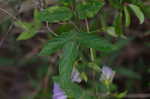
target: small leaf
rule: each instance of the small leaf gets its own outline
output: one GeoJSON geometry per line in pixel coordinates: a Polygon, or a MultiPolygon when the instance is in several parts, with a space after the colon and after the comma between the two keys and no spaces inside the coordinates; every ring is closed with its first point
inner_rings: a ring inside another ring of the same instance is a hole
{"type": "Polygon", "coordinates": [[[32,25],[26,22],[18,21],[17,21],[14,23],[19,27],[20,27],[25,30],[28,30],[31,26],[32,25]]]}
{"type": "Polygon", "coordinates": [[[118,35],[116,35],[115,30],[115,28],[113,27],[107,27],[106,32],[110,35],[114,37],[118,37],[118,35]]]}
{"type": "Polygon", "coordinates": [[[21,33],[17,39],[18,40],[26,40],[31,38],[35,35],[37,31],[37,27],[35,27],[32,23],[28,23],[19,21],[15,23],[17,24],[17,25],[24,29],[24,32],[21,33]]]}
{"type": "MultiPolygon", "coordinates": [[[[119,37],[115,32],[115,28],[112,26],[106,28],[106,32],[111,36],[115,37],[119,37]]],[[[120,37],[126,39],[127,37],[122,34],[121,36],[120,34],[120,37]]]]}
{"type": "Polygon", "coordinates": [[[105,4],[101,1],[93,0],[94,1],[85,2],[77,5],[77,9],[76,9],[79,15],[79,18],[82,19],[90,18],[94,17],[103,6],[105,4]]]}
{"type": "Polygon", "coordinates": [[[138,6],[131,4],[129,4],[129,6],[138,18],[140,20],[140,24],[142,24],[144,21],[144,15],[142,11],[138,6]]]}
{"type": "Polygon", "coordinates": [[[131,18],[129,14],[129,12],[126,6],[124,6],[124,10],[125,18],[125,26],[128,27],[129,26],[131,22],[131,18]]]}
{"type": "Polygon", "coordinates": [[[37,32],[33,30],[29,32],[22,32],[17,39],[18,40],[26,40],[33,37],[36,33],[37,32]]]}
{"type": "Polygon", "coordinates": [[[24,29],[24,33],[23,31],[18,37],[17,40],[26,40],[32,38],[34,35],[35,37],[35,35],[40,27],[41,27],[41,22],[40,21],[36,19],[37,13],[37,11],[35,11],[34,14],[34,22],[30,23],[19,21],[16,22],[16,26],[17,25],[23,29],[24,29]]]}
{"type": "Polygon", "coordinates": [[[66,7],[57,6],[54,6],[47,8],[43,11],[41,13],[40,12],[38,17],[39,19],[39,20],[43,21],[47,21],[51,23],[54,23],[62,21],[66,21],[70,20],[73,14],[72,13],[70,9],[66,7]]]}

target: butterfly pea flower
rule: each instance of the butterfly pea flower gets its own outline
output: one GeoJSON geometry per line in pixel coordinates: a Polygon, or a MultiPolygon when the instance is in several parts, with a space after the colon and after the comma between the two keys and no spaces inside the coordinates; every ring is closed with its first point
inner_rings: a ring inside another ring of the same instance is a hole
{"type": "Polygon", "coordinates": [[[59,84],[55,83],[54,82],[53,89],[53,98],[51,99],[67,99],[67,95],[65,95],[65,92],[60,88],[59,84]]]}
{"type": "Polygon", "coordinates": [[[82,80],[80,76],[80,75],[79,71],[75,68],[74,67],[72,71],[71,78],[72,82],[80,83],[82,80]]]}
{"type": "Polygon", "coordinates": [[[115,72],[110,68],[106,66],[103,66],[101,70],[102,72],[100,79],[102,82],[108,82],[108,83],[112,82],[113,79],[115,75],[115,72]]]}

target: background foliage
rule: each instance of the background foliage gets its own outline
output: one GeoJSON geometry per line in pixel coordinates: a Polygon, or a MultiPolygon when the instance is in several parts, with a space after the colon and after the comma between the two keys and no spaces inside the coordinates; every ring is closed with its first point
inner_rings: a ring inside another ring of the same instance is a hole
{"type": "Polygon", "coordinates": [[[150,39],[150,4],[149,0],[59,0],[61,1],[53,0],[0,0],[0,18],[2,19],[0,22],[0,77],[0,96],[4,99],[25,99],[51,99],[52,95],[53,82],[59,83],[70,99],[85,99],[112,98],[119,99],[125,97],[136,97],[142,93],[141,99],[145,99],[150,90],[150,81],[149,76],[150,72],[149,65],[150,51],[149,53],[150,45],[149,46],[150,39]],[[109,84],[109,90],[106,85],[99,81],[100,75],[101,74],[100,69],[105,65],[106,65],[113,69],[116,73],[113,83],[109,84]],[[80,84],[72,83],[70,77],[73,67],[76,67],[79,71],[83,80],[80,84]],[[110,94],[103,97],[103,93],[110,94]]]}

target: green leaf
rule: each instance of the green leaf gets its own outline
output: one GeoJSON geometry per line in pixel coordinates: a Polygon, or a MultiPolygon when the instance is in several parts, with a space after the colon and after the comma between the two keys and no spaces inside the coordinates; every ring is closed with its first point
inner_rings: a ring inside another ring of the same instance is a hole
{"type": "Polygon", "coordinates": [[[114,37],[118,37],[118,35],[116,35],[115,30],[115,28],[111,26],[112,27],[107,27],[106,30],[106,32],[110,35],[114,37]]]}
{"type": "Polygon", "coordinates": [[[47,8],[43,11],[41,13],[40,12],[38,16],[39,20],[43,21],[47,21],[51,23],[56,23],[62,21],[66,21],[70,20],[73,14],[72,13],[70,9],[66,7],[57,6],[53,6],[48,8],[47,8]]]}
{"type": "Polygon", "coordinates": [[[60,60],[59,66],[60,80],[61,86],[65,91],[68,94],[73,97],[75,97],[75,99],[77,99],[78,96],[79,98],[82,92],[81,89],[78,85],[72,83],[71,80],[71,74],[73,67],[74,64],[77,58],[78,54],[78,48],[76,44],[77,43],[72,42],[68,42],[64,47],[63,51],[64,51],[62,56],[60,60]]]}
{"type": "Polygon", "coordinates": [[[65,32],[51,40],[46,44],[39,54],[41,56],[50,55],[63,47],[66,43],[72,41],[70,40],[74,40],[75,37],[76,39],[76,32],[72,31],[68,32],[65,32]]]}
{"type": "MultiPolygon", "coordinates": [[[[115,37],[119,37],[116,33],[115,31],[115,27],[111,26],[106,28],[106,32],[111,36],[115,37]]],[[[120,37],[126,39],[126,35],[125,37],[122,33],[120,36],[120,37]]]]}
{"type": "Polygon", "coordinates": [[[131,22],[131,18],[128,10],[126,6],[124,6],[124,10],[125,20],[125,26],[128,27],[129,26],[131,22]]]}
{"type": "Polygon", "coordinates": [[[29,32],[22,32],[17,39],[18,40],[26,40],[33,37],[36,33],[36,31],[32,30],[29,32]]]}
{"type": "Polygon", "coordinates": [[[18,37],[17,40],[26,40],[31,38],[35,35],[37,31],[37,27],[33,26],[35,25],[31,23],[28,23],[19,21],[15,23],[20,26],[20,27],[24,29],[24,33],[23,31],[18,37]]]}
{"type": "Polygon", "coordinates": [[[122,99],[127,95],[127,91],[126,91],[119,93],[114,96],[118,99],[122,99]]]}
{"type": "Polygon", "coordinates": [[[77,45],[73,42],[70,42],[66,43],[64,47],[64,51],[62,56],[60,60],[59,69],[59,70],[61,77],[65,77],[61,79],[64,79],[68,81],[71,81],[71,77],[70,76],[72,71],[73,65],[74,64],[76,59],[78,55],[78,50],[77,45]]]}
{"type": "Polygon", "coordinates": [[[140,22],[141,25],[144,21],[144,15],[142,11],[138,6],[131,4],[129,4],[129,6],[138,18],[140,22]]]}
{"type": "Polygon", "coordinates": [[[85,2],[77,5],[77,9],[76,9],[79,15],[79,18],[82,19],[90,18],[94,17],[103,6],[104,4],[104,2],[95,0],[87,2],[85,2]]]}
{"type": "Polygon", "coordinates": [[[116,17],[114,21],[115,31],[115,33],[119,36],[121,36],[123,34],[122,25],[122,13],[120,12],[116,17]]]}
{"type": "Polygon", "coordinates": [[[64,45],[68,40],[66,34],[63,34],[49,41],[48,42],[44,47],[39,54],[41,56],[45,56],[46,54],[46,56],[49,55],[50,55],[63,47],[64,45]]]}
{"type": "Polygon", "coordinates": [[[54,80],[56,82],[60,84],[62,89],[66,92],[67,96],[71,97],[75,99],[92,99],[94,98],[90,98],[89,97],[81,87],[80,89],[80,86],[76,84],[71,81],[71,74],[73,67],[74,64],[77,58],[78,54],[78,47],[76,43],[71,41],[69,42],[67,42],[64,47],[63,50],[63,54],[60,59],[59,68],[59,76],[55,77],[54,80]],[[86,98],[87,96],[88,98],[86,98]]]}
{"type": "Polygon", "coordinates": [[[112,45],[114,44],[112,44],[108,41],[103,38],[100,37],[94,34],[84,33],[79,33],[78,40],[80,44],[84,46],[89,48],[93,48],[97,50],[99,50],[103,52],[107,52],[115,50],[115,47],[112,45]]]}
{"type": "Polygon", "coordinates": [[[20,21],[17,21],[16,24],[17,25],[25,30],[23,31],[25,32],[23,32],[18,36],[17,40],[26,40],[32,38],[34,35],[35,37],[35,33],[36,34],[38,30],[41,26],[42,23],[37,19],[37,13],[38,13],[35,9],[34,14],[34,21],[31,23],[24,22],[20,21]]]}

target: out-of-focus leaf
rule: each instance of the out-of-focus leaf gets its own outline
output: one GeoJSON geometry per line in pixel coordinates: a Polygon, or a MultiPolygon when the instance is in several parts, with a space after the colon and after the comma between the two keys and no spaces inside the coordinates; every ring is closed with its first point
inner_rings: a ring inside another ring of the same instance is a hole
{"type": "Polygon", "coordinates": [[[124,92],[116,94],[115,97],[118,99],[122,99],[127,95],[127,91],[124,91],[124,92]]]}
{"type": "Polygon", "coordinates": [[[15,60],[10,58],[0,57],[0,66],[7,66],[14,65],[15,61],[15,60]]]}
{"type": "Polygon", "coordinates": [[[92,0],[92,1],[82,3],[77,5],[77,9],[76,9],[79,15],[79,18],[82,19],[90,18],[94,17],[103,6],[104,4],[104,2],[96,0],[92,0]]]}
{"type": "Polygon", "coordinates": [[[129,26],[131,22],[131,18],[128,10],[126,6],[124,6],[124,10],[125,20],[125,26],[128,27],[129,26]]]}
{"type": "Polygon", "coordinates": [[[140,22],[141,25],[144,21],[144,15],[141,9],[139,9],[141,8],[137,6],[132,4],[129,4],[129,6],[138,18],[140,22]]]}
{"type": "Polygon", "coordinates": [[[110,3],[112,7],[119,9],[122,7],[121,2],[120,4],[120,0],[109,0],[110,3]]]}
{"type": "Polygon", "coordinates": [[[144,5],[142,8],[143,11],[145,16],[148,18],[150,18],[150,5],[144,5]]]}
{"type": "Polygon", "coordinates": [[[74,2],[76,0],[59,0],[60,3],[68,6],[70,4],[74,2]]]}
{"type": "Polygon", "coordinates": [[[72,13],[70,9],[66,7],[56,6],[51,6],[53,7],[46,8],[44,11],[40,12],[38,16],[39,20],[43,21],[47,21],[51,23],[56,23],[57,22],[70,20],[73,14],[72,13]]]}
{"type": "Polygon", "coordinates": [[[98,72],[100,72],[100,68],[97,64],[93,63],[89,63],[88,66],[94,70],[98,72]]]}
{"type": "Polygon", "coordinates": [[[121,36],[123,34],[122,25],[122,13],[119,13],[116,17],[114,21],[115,31],[115,33],[119,36],[121,36]]]}
{"type": "Polygon", "coordinates": [[[116,68],[116,72],[118,72],[120,74],[130,78],[139,79],[142,77],[137,73],[129,69],[128,69],[121,67],[120,68],[116,68]]]}

